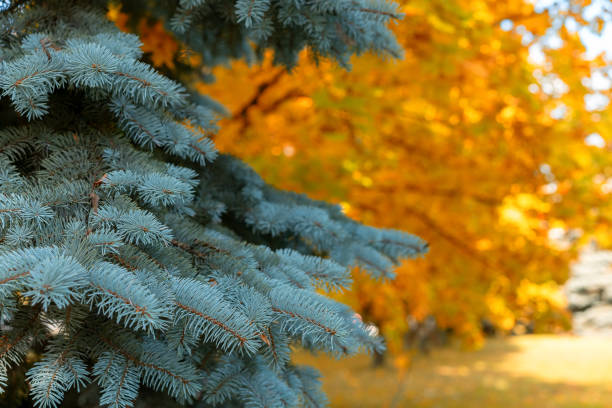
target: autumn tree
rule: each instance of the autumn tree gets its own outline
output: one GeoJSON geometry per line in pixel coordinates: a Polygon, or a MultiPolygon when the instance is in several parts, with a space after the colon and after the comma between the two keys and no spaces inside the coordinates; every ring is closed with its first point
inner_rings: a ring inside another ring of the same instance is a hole
{"type": "Polygon", "coordinates": [[[523,328],[542,332],[567,327],[567,316],[559,286],[565,279],[577,245],[596,233],[601,242],[609,242],[604,232],[609,224],[606,183],[609,173],[603,149],[585,143],[585,138],[609,135],[609,117],[599,108],[586,108],[584,100],[601,93],[588,84],[589,78],[606,71],[603,59],[587,60],[575,27],[590,23],[581,19],[582,5],[573,4],[568,11],[553,9],[536,10],[529,1],[409,1],[401,7],[405,17],[394,29],[405,51],[404,60],[382,63],[373,56],[354,61],[348,74],[329,62],[312,63],[312,55],[303,54],[303,64],[291,75],[267,61],[261,66],[233,65],[231,70],[213,70],[216,82],[199,88],[226,104],[231,114],[215,141],[254,165],[273,184],[341,203],[349,216],[380,226],[410,228],[432,242],[431,257],[400,267],[395,281],[380,284],[365,277],[357,279],[355,290],[345,296],[367,319],[376,322],[395,347],[400,349],[412,315],[419,321],[432,314],[441,328],[448,328],[470,344],[481,342],[483,320],[504,332],[523,328]],[[227,93],[228,84],[238,83],[243,92],[227,93]]]}
{"type": "MultiPolygon", "coordinates": [[[[609,133],[610,119],[599,105],[585,107],[585,100],[606,99],[606,62],[600,57],[588,60],[577,30],[588,26],[601,31],[604,14],[586,21],[582,13],[597,15],[597,5],[579,1],[553,3],[547,8],[536,8],[530,1],[509,1],[403,1],[404,18],[394,28],[404,51],[404,60],[382,63],[374,55],[353,60],[351,73],[306,51],[291,75],[264,53],[262,64],[235,63],[230,67],[204,71],[190,83],[204,94],[213,95],[228,108],[215,143],[250,162],[270,183],[340,203],[349,216],[379,225],[414,229],[433,243],[431,257],[399,267],[396,280],[382,284],[360,275],[354,291],[344,295],[367,319],[379,325],[396,350],[401,348],[412,317],[419,321],[433,315],[442,329],[449,329],[470,345],[481,342],[483,322],[501,331],[519,330],[552,331],[567,327],[567,317],[559,286],[567,277],[568,264],[580,244],[594,237],[603,245],[608,245],[610,174],[603,145],[609,133]],[[237,85],[241,92],[228,91],[237,85]]],[[[141,32],[151,59],[170,70],[176,61],[199,59],[151,18],[146,23],[123,14],[116,20],[130,20],[128,29],[141,32]]]]}

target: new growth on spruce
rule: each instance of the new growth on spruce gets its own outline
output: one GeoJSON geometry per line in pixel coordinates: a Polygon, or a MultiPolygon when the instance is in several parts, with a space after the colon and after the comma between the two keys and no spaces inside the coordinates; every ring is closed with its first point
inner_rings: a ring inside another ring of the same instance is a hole
{"type": "MultiPolygon", "coordinates": [[[[380,277],[392,277],[392,267],[401,258],[419,256],[428,248],[420,238],[395,231],[370,228],[346,218],[339,207],[268,186],[256,173],[238,159],[218,153],[209,137],[215,132],[215,111],[181,84],[161,74],[143,62],[138,37],[121,32],[105,18],[106,2],[67,0],[25,1],[0,1],[0,389],[9,405],[24,388],[35,407],[84,406],[175,406],[318,407],[326,404],[315,370],[290,363],[292,346],[344,355],[383,346],[349,308],[320,294],[350,286],[350,267],[359,266],[380,277]]],[[[278,63],[292,67],[300,50],[307,46],[317,55],[347,63],[350,55],[370,51],[398,55],[400,50],[385,25],[397,15],[396,6],[383,0],[330,0],[164,1],[127,1],[125,6],[165,19],[181,41],[201,55],[207,67],[235,58],[254,59],[264,49],[273,48],[278,63]]]]}

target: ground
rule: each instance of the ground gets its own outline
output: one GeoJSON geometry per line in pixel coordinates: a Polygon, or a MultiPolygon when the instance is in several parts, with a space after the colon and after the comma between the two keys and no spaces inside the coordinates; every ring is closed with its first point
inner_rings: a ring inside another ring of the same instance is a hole
{"type": "Polygon", "coordinates": [[[360,356],[339,360],[323,356],[313,357],[302,352],[296,355],[296,363],[314,365],[324,373],[324,387],[334,408],[375,407],[453,408],[476,407],[499,408],[612,408],[612,338],[582,338],[571,336],[540,336],[532,335],[489,340],[480,351],[463,351],[449,347],[435,350],[428,356],[420,356],[415,359],[408,373],[402,379],[391,363],[380,368],[373,368],[370,357],[360,356]]]}

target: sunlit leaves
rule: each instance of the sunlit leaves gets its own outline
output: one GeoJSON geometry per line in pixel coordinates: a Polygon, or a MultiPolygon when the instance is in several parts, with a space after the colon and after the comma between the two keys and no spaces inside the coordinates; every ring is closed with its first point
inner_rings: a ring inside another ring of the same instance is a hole
{"type": "Polygon", "coordinates": [[[267,58],[259,68],[235,63],[230,70],[215,69],[217,84],[197,86],[200,91],[221,100],[234,115],[221,123],[223,129],[215,140],[218,147],[248,160],[271,183],[342,203],[351,216],[372,224],[413,231],[430,241],[432,253],[424,260],[398,268],[396,281],[380,286],[357,274],[355,291],[346,296],[362,310],[365,319],[375,321],[398,348],[409,326],[405,317],[410,314],[421,320],[430,314],[469,343],[479,343],[483,320],[503,330],[511,328],[521,319],[534,321],[537,328],[566,325],[562,307],[555,301],[537,301],[550,312],[532,314],[532,302],[523,299],[546,297],[536,290],[525,290],[524,280],[548,290],[565,279],[573,247],[551,239],[550,231],[555,228],[564,236],[575,227],[584,232],[597,223],[607,225],[611,219],[601,192],[612,173],[605,165],[605,152],[584,144],[584,138],[596,129],[603,135],[611,126],[605,113],[590,114],[584,106],[584,79],[601,61],[582,61],[580,40],[563,29],[559,33],[563,43],[559,49],[543,49],[544,60],[536,65],[527,45],[551,27],[551,16],[546,12],[535,12],[533,4],[518,0],[502,3],[473,1],[420,1],[401,4],[406,17],[395,29],[407,54],[402,62],[383,64],[367,57],[354,61],[352,73],[345,73],[328,63],[309,64],[309,55],[303,54],[300,66],[291,75],[279,73],[267,58]],[[239,94],[228,91],[230,84],[245,90],[239,94]],[[598,174],[598,185],[592,186],[593,177],[598,174]]]}

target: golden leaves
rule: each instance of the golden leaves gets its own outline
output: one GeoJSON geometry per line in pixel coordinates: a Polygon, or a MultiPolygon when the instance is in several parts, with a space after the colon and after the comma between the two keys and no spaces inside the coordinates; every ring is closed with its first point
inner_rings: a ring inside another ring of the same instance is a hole
{"type": "MultiPolygon", "coordinates": [[[[165,66],[170,69],[174,69],[175,65],[174,60],[179,49],[179,45],[173,35],[166,31],[161,21],[156,21],[151,24],[147,18],[143,18],[139,21],[138,28],[138,32],[143,45],[141,47],[144,53],[149,53],[153,64],[157,67],[165,66]]],[[[130,30],[128,26],[129,16],[121,11],[122,7],[120,3],[109,3],[106,16],[110,21],[114,22],[121,31],[127,32],[130,30]]],[[[190,61],[195,57],[189,56],[190,61]]]]}
{"type": "MultiPolygon", "coordinates": [[[[196,84],[199,91],[223,103],[234,115],[221,121],[215,141],[220,149],[249,161],[270,183],[340,203],[348,215],[378,226],[403,229],[421,235],[431,243],[431,253],[424,259],[407,262],[398,267],[396,281],[379,284],[357,273],[354,291],[346,294],[344,299],[357,306],[366,321],[375,321],[390,342],[391,350],[401,349],[409,314],[421,320],[432,314],[439,323],[475,346],[481,342],[483,318],[503,330],[511,330],[520,319],[532,321],[537,330],[551,330],[567,323],[557,286],[566,276],[573,249],[552,244],[549,236],[550,229],[592,231],[603,242],[608,228],[600,226],[603,219],[612,221],[600,183],[592,182],[596,173],[611,179],[612,169],[606,163],[605,152],[584,146],[584,137],[593,132],[605,132],[611,126],[605,111],[594,114],[584,109],[584,77],[603,60],[583,61],[584,45],[564,29],[559,32],[564,44],[557,50],[545,50],[543,63],[536,67],[529,58],[529,48],[517,32],[501,30],[500,21],[509,20],[538,36],[550,27],[550,15],[535,12],[532,3],[522,0],[495,1],[475,0],[417,0],[401,2],[405,18],[394,29],[407,54],[403,61],[381,61],[373,55],[353,59],[353,72],[347,73],[325,60],[316,65],[305,51],[298,66],[290,75],[272,64],[272,55],[267,54],[260,66],[250,67],[241,62],[211,70],[217,80],[215,84],[196,84]],[[571,92],[550,92],[551,85],[565,83],[571,92]],[[567,106],[565,115],[550,116],[561,106],[567,106]]],[[[138,28],[154,63],[176,69],[175,58],[181,57],[180,44],[157,23],[150,25],[141,21],[138,28]]],[[[119,9],[112,16],[118,21],[119,9]]]]}
{"type": "Polygon", "coordinates": [[[179,47],[177,42],[172,35],[165,30],[162,22],[158,21],[150,25],[146,19],[142,19],[139,23],[138,29],[143,43],[142,50],[146,53],[150,53],[153,64],[158,67],[165,66],[171,69],[175,68],[174,59],[179,47]]]}
{"type": "Polygon", "coordinates": [[[127,25],[128,15],[121,12],[121,4],[115,3],[109,3],[108,10],[106,15],[109,20],[115,23],[120,30],[125,32],[129,31],[127,25]]]}

